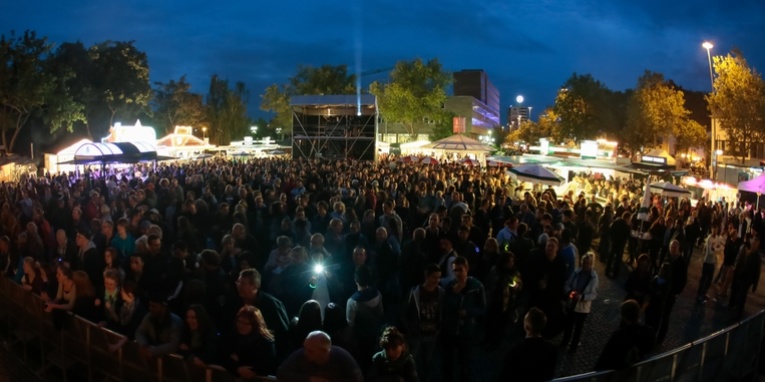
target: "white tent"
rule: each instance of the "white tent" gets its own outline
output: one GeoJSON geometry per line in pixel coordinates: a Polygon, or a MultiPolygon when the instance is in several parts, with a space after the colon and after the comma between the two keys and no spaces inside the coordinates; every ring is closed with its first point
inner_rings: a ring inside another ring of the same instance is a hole
{"type": "Polygon", "coordinates": [[[431,149],[440,150],[445,152],[454,153],[452,152],[463,153],[486,154],[487,152],[491,152],[495,150],[495,148],[472,138],[467,137],[461,134],[457,134],[452,136],[436,141],[424,147],[431,149]]]}
{"type": "Polygon", "coordinates": [[[668,182],[658,182],[650,185],[651,191],[659,193],[664,196],[675,197],[691,197],[691,191],[681,187],[668,182]]]}

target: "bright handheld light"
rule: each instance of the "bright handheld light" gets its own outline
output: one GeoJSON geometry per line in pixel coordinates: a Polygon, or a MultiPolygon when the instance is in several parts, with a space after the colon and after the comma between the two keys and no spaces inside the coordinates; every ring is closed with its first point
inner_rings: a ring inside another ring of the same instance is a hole
{"type": "Polygon", "coordinates": [[[324,272],[324,269],[322,265],[320,264],[318,264],[314,266],[314,271],[316,274],[320,274],[324,272]]]}

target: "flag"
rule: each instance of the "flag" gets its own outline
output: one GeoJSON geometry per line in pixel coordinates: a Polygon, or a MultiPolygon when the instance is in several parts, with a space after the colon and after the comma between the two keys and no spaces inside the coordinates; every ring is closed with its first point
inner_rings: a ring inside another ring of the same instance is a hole
{"type": "Polygon", "coordinates": [[[650,212],[652,197],[650,189],[650,182],[646,182],[645,186],[644,195],[640,207],[638,211],[638,219],[645,221],[650,221],[650,212]]]}

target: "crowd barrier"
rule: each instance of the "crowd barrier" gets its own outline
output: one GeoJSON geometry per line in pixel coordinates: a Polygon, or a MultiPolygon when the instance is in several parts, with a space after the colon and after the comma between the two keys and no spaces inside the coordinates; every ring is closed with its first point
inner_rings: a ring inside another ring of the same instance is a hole
{"type": "Polygon", "coordinates": [[[652,357],[623,370],[595,372],[555,379],[554,382],[565,382],[668,381],[759,381],[758,368],[761,348],[763,341],[765,318],[765,309],[752,316],[713,334],[667,352],[652,357]]]}
{"type": "MultiPolygon", "coordinates": [[[[101,327],[94,323],[72,314],[70,322],[63,330],[55,330],[51,314],[45,312],[43,299],[5,277],[0,277],[0,320],[7,334],[6,345],[11,352],[19,354],[20,360],[37,369],[36,374],[44,379],[47,372],[53,368],[60,369],[64,381],[71,380],[74,374],[79,381],[84,375],[88,381],[169,382],[234,382],[238,379],[221,367],[212,365],[206,368],[201,368],[177,355],[169,355],[149,362],[141,356],[138,344],[133,341],[127,341],[123,335],[101,327]],[[120,343],[125,343],[119,347],[114,346],[120,343]]],[[[276,381],[275,377],[262,377],[257,381],[276,381]]]]}
{"type": "MultiPolygon", "coordinates": [[[[51,314],[44,312],[44,300],[3,276],[0,280],[0,319],[8,336],[6,346],[13,352],[20,350],[20,359],[30,365],[31,356],[41,365],[37,372],[42,378],[51,367],[61,369],[64,380],[76,368],[77,377],[85,375],[88,381],[182,382],[237,382],[236,378],[223,368],[216,366],[201,368],[177,355],[168,355],[150,363],[140,355],[139,347],[135,341],[126,341],[124,336],[75,315],[71,317],[70,324],[60,331],[54,328],[51,314]],[[119,343],[125,343],[120,347],[114,347],[119,343]]],[[[555,379],[556,382],[706,381],[757,380],[760,353],[765,331],[765,309],[756,314],[729,327],[665,353],[654,356],[627,369],[593,372],[555,379]]],[[[275,377],[262,377],[258,381],[276,381],[275,377]]]]}

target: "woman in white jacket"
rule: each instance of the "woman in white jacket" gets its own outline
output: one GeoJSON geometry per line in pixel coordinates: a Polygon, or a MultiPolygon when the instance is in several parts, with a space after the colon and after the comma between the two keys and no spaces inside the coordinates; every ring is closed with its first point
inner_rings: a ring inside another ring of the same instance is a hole
{"type": "Polygon", "coordinates": [[[569,352],[575,352],[579,344],[584,323],[591,310],[592,301],[597,298],[597,292],[599,280],[596,272],[593,266],[594,256],[590,251],[580,259],[580,268],[575,271],[569,278],[565,286],[565,290],[567,301],[567,318],[565,328],[564,336],[561,342],[561,347],[569,346],[569,352]]]}

